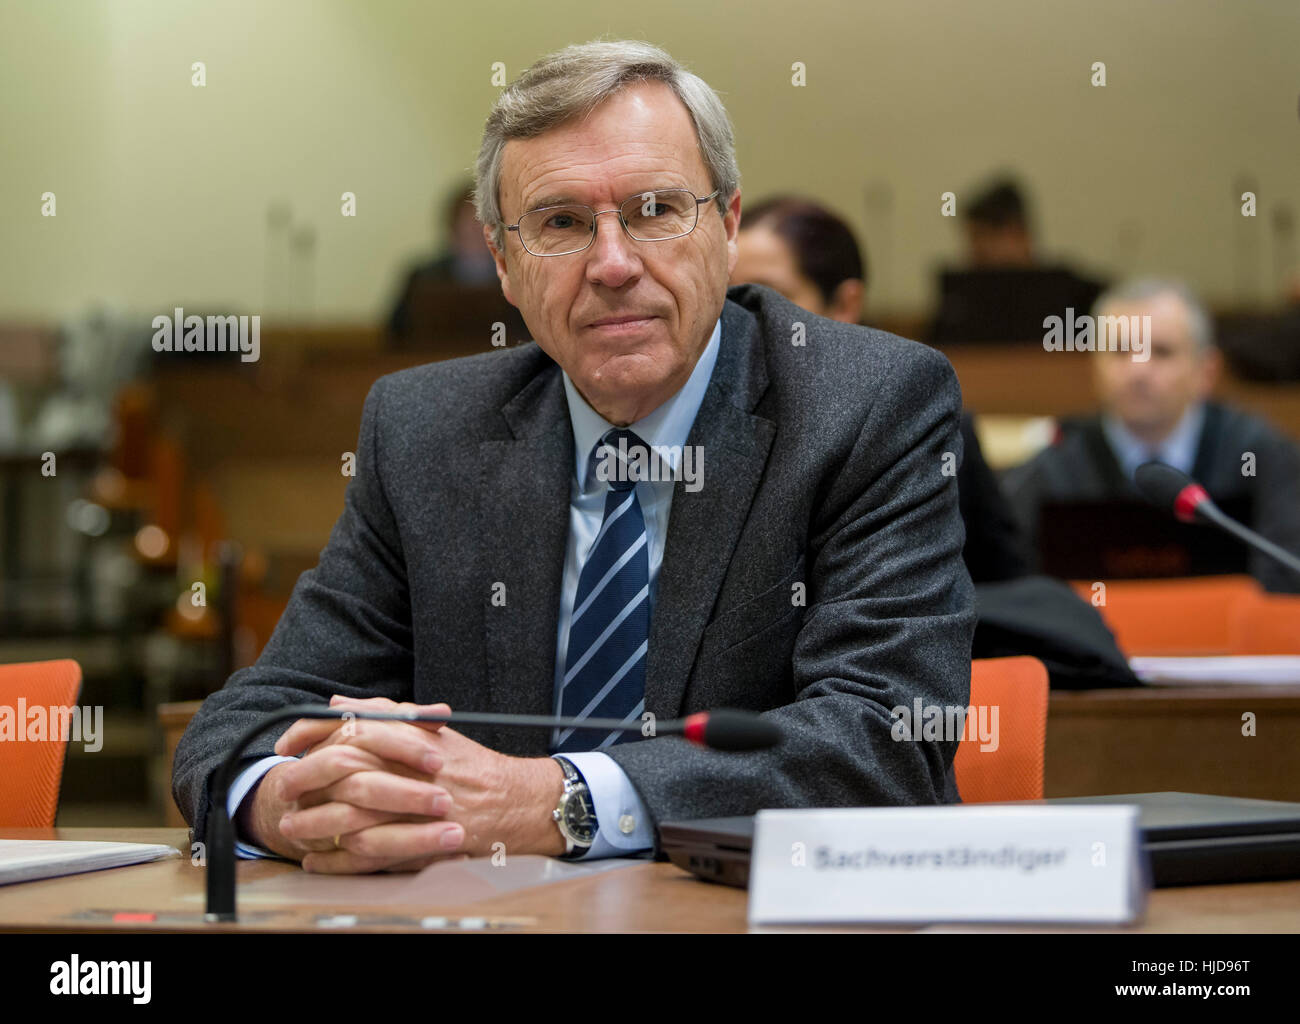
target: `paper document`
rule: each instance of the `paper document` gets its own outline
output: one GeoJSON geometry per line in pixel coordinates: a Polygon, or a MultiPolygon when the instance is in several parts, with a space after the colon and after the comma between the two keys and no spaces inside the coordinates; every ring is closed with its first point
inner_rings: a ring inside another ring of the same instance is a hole
{"type": "Polygon", "coordinates": [[[1153,656],[1129,658],[1129,665],[1143,683],[1154,685],[1205,685],[1209,684],[1282,685],[1300,685],[1300,656],[1288,655],[1266,655],[1258,656],[1173,657],[1153,656]]]}
{"type": "Polygon", "coordinates": [[[148,862],[182,856],[179,850],[167,845],[114,842],[0,839],[0,885],[148,862]]]}

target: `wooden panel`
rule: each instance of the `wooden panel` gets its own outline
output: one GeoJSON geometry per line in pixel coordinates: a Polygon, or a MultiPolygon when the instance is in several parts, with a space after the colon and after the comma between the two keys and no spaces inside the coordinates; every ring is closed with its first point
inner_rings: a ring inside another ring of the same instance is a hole
{"type": "MultiPolygon", "coordinates": [[[[162,776],[168,783],[168,798],[165,805],[166,822],[169,827],[185,828],[187,824],[175,802],[170,799],[170,783],[177,744],[192,718],[198,711],[201,701],[187,701],[159,704],[157,711],[158,719],[164,733],[165,757],[164,770],[162,776]]],[[[152,840],[156,842],[168,840],[152,840]]]]}
{"type": "Polygon", "coordinates": [[[349,478],[342,474],[340,456],[288,459],[227,459],[212,469],[209,477],[224,511],[228,536],[266,551],[318,554],[325,545],[334,524],[343,509],[345,491],[349,478]]]}
{"type": "Polygon", "coordinates": [[[1044,791],[1047,798],[1136,792],[1181,791],[1300,802],[1300,775],[1294,768],[1295,751],[1300,750],[1300,686],[1270,687],[1225,686],[1198,688],[1146,688],[1052,693],[1049,707],[1044,791]],[[1243,714],[1254,714],[1256,736],[1243,736],[1243,714]]]}

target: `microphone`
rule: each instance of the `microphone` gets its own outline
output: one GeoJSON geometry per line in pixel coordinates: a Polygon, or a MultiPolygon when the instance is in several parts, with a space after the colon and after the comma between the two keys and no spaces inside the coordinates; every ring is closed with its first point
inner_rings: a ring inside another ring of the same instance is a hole
{"type": "Polygon", "coordinates": [[[1201,485],[1176,468],[1157,461],[1143,464],[1135,470],[1135,483],[1144,496],[1157,505],[1171,509],[1178,520],[1189,523],[1199,521],[1211,524],[1232,534],[1254,548],[1270,556],[1300,575],[1300,558],[1230,518],[1218,508],[1201,485]]]}
{"type": "MultiPolygon", "coordinates": [[[[529,728],[577,728],[603,731],[642,732],[642,723],[629,725],[621,720],[573,717],[462,712],[439,714],[408,711],[383,712],[359,711],[322,705],[302,705],[280,708],[243,731],[213,776],[207,830],[207,907],[204,920],[211,922],[236,921],[236,865],[234,828],[227,809],[228,795],[242,751],[262,732],[281,721],[301,719],[346,719],[488,725],[529,728]]],[[[759,750],[778,745],[782,734],[776,724],[752,712],[724,708],[654,723],[654,736],[680,735],[696,745],[723,751],[759,750]]]]}

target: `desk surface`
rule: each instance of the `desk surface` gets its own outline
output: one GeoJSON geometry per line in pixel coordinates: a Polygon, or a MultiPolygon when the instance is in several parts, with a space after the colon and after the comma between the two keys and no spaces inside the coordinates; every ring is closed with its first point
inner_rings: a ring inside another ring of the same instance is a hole
{"type": "MultiPolygon", "coordinates": [[[[420,931],[420,917],[485,918],[497,929],[551,932],[670,932],[819,931],[824,929],[749,929],[746,921],[746,891],[699,881],[668,863],[642,862],[610,871],[459,904],[416,906],[375,903],[306,905],[300,901],[275,902],[263,891],[256,902],[242,901],[240,923],[215,925],[202,922],[205,873],[185,856],[179,859],[0,887],[0,931],[273,931],[314,932],[326,930],[317,920],[323,915],[356,914],[359,922],[350,931],[420,931]],[[154,912],[164,919],[152,922],[113,922],[107,913],[117,911],[154,912]],[[106,912],[88,919],[86,911],[106,912]]],[[[1144,921],[1130,929],[939,926],[921,929],[833,929],[873,931],[1090,931],[1223,933],[1300,932],[1300,882],[1296,881],[1154,889],[1144,921]]],[[[187,854],[187,832],[180,829],[105,829],[0,829],[0,838],[57,839],[166,843],[187,854]]],[[[239,885],[302,874],[297,865],[276,861],[241,861],[238,868],[239,885]]]]}

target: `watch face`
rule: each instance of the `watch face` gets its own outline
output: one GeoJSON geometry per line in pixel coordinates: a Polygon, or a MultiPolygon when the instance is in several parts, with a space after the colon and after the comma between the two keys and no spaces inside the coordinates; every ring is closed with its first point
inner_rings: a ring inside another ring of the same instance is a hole
{"type": "Polygon", "coordinates": [[[592,818],[588,813],[586,799],[580,794],[574,794],[564,802],[563,817],[563,822],[565,829],[573,839],[589,844],[594,841],[595,827],[592,818]]]}

